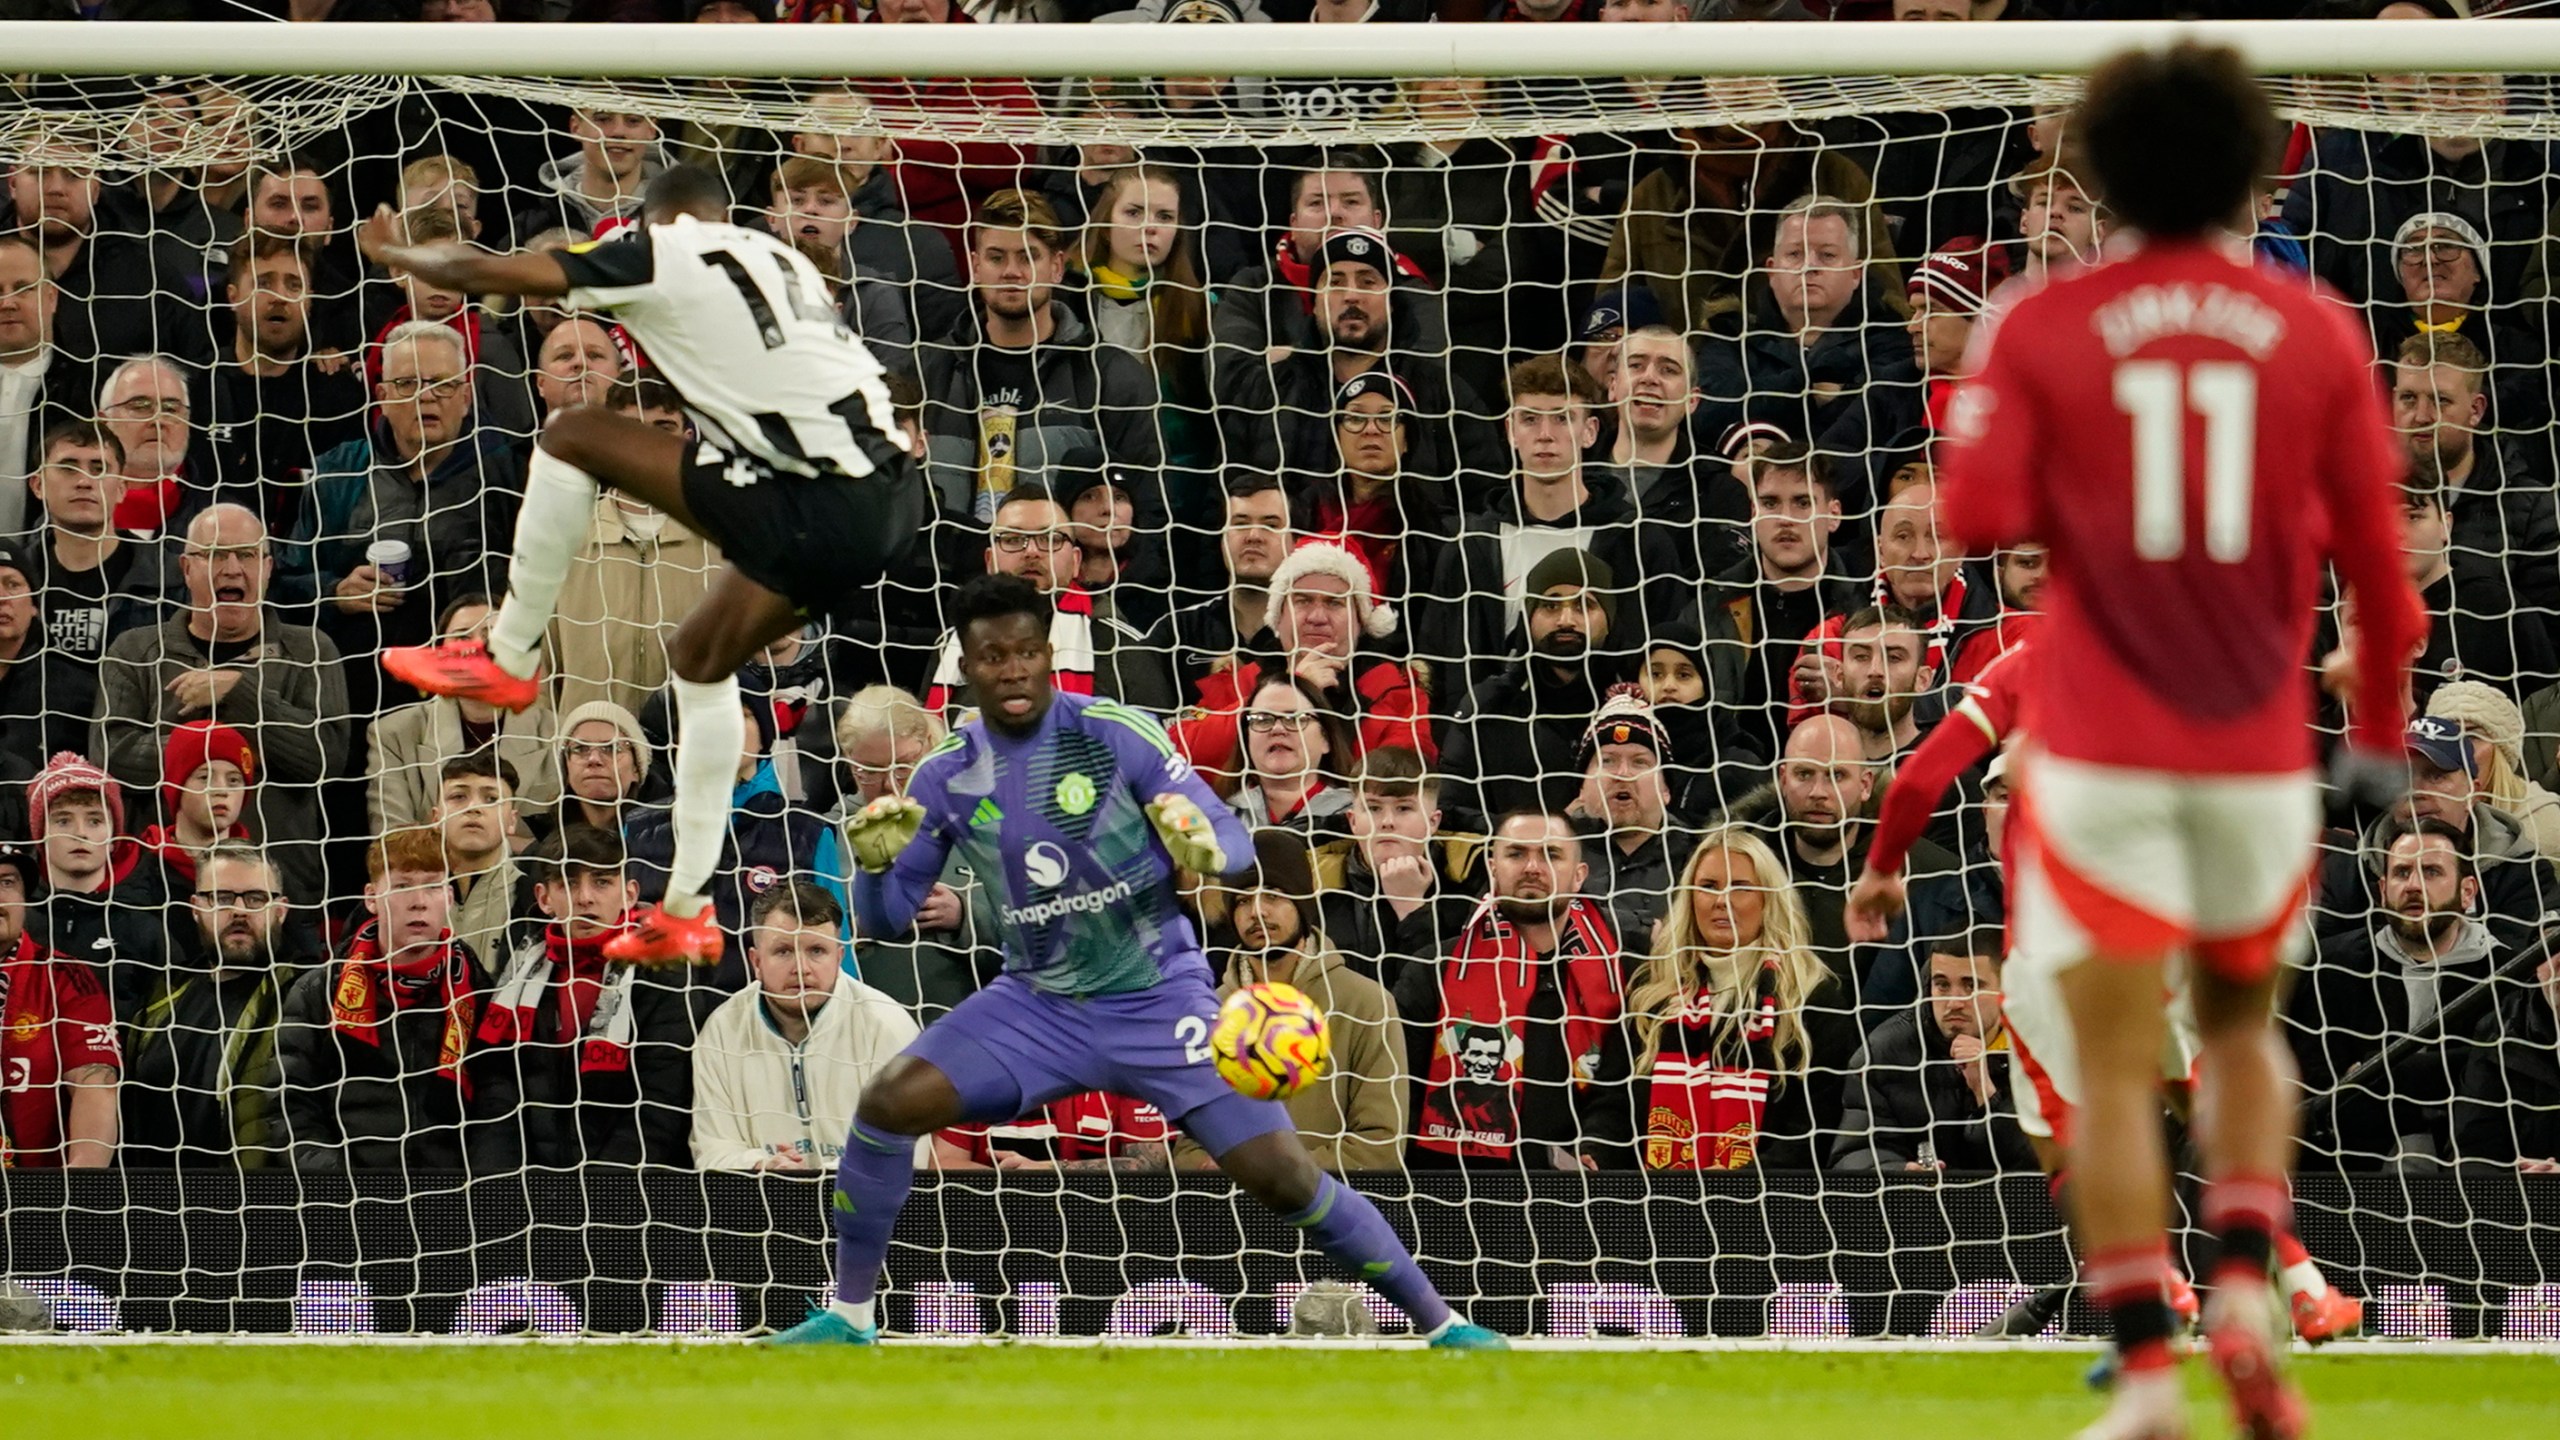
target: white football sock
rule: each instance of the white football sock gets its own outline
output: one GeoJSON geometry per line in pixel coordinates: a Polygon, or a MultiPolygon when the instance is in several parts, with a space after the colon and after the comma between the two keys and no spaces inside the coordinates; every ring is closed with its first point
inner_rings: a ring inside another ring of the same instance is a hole
{"type": "Polygon", "coordinates": [[[670,914],[688,918],[702,911],[706,889],[719,858],[747,728],[738,685],[734,676],[707,683],[672,679],[678,722],[672,819],[674,846],[669,882],[661,907],[670,914]]]}
{"type": "Polygon", "coordinates": [[[1422,1333],[1422,1337],[1427,1341],[1437,1339],[1459,1323],[1457,1316],[1453,1313],[1439,1324],[1422,1333]]]}
{"type": "Polygon", "coordinates": [[[2283,1292],[2289,1297],[2298,1294],[2309,1295],[2316,1298],[2325,1294],[2328,1288],[2325,1278],[2314,1260],[2306,1260],[2282,1267],[2277,1272],[2283,1292]]]}
{"type": "Polygon", "coordinates": [[[845,1319],[857,1328],[867,1330],[875,1328],[876,1299],[857,1302],[838,1300],[830,1301],[828,1308],[831,1312],[845,1319]]]}
{"type": "Polygon", "coordinates": [[[545,636],[572,560],[589,535],[599,487],[596,479],[537,445],[530,464],[510,561],[509,591],[490,625],[489,646],[493,658],[511,673],[529,679],[536,671],[545,636]]]}

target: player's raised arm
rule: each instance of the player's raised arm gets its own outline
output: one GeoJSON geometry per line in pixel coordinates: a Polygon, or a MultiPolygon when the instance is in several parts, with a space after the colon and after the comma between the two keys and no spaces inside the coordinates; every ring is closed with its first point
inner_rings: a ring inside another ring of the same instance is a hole
{"type": "Polygon", "coordinates": [[[357,231],[358,248],[368,260],[415,276],[433,286],[475,294],[551,297],[566,295],[572,286],[568,274],[554,254],[530,251],[494,253],[461,241],[418,245],[402,243],[399,216],[387,206],[382,206],[357,231]]]}

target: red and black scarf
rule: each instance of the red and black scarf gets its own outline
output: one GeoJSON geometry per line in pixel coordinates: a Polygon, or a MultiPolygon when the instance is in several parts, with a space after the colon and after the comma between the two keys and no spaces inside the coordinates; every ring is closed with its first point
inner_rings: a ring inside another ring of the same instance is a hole
{"type": "Polygon", "coordinates": [[[1774,956],[1762,964],[1753,993],[1737,1023],[1721,1028],[1712,987],[1695,995],[1664,1025],[1659,1053],[1648,1076],[1648,1117],[1644,1156],[1648,1169],[1715,1170],[1738,1169],[1751,1166],[1777,1066],[1778,966],[1774,956]]]}
{"type": "MultiPolygon", "coordinates": [[[[1949,656],[1949,642],[1954,639],[1957,623],[1965,601],[1967,585],[1964,569],[1958,567],[1940,596],[1936,612],[1923,627],[1926,640],[1925,664],[1944,677],[1949,656]]],[[[1874,587],[1874,602],[1878,607],[1897,606],[1901,603],[1892,593],[1889,575],[1879,574],[1874,587]]]]}
{"type": "Polygon", "coordinates": [[[553,1042],[577,1044],[580,1073],[619,1073],[629,1067],[628,988],[634,971],[609,967],[603,949],[616,931],[607,931],[584,940],[570,939],[563,924],[544,927],[542,949],[523,948],[491,994],[476,1036],[485,1045],[539,1043],[540,1010],[547,996],[559,1015],[553,1042]]]}
{"type": "Polygon", "coordinates": [[[471,1090],[462,1062],[477,1013],[478,999],[468,956],[446,933],[435,948],[414,957],[384,959],[376,925],[369,922],[356,934],[338,965],[332,988],[332,1022],[343,1037],[380,1050],[386,1016],[430,1006],[443,1012],[445,1021],[438,1051],[437,1073],[454,1081],[467,1098],[471,1090]]]}
{"type": "MultiPolygon", "coordinates": [[[[191,883],[198,878],[198,854],[179,841],[173,827],[155,824],[148,827],[136,838],[140,850],[155,854],[174,875],[191,883]]],[[[221,839],[249,839],[249,830],[245,823],[236,823],[221,839]]]]}
{"type": "Polygon", "coordinates": [[[1441,1017],[1415,1127],[1415,1144],[1442,1154],[1508,1159],[1520,1143],[1520,1118],[1526,1036],[1541,965],[1555,965],[1563,1004],[1562,1031],[1575,1088],[1587,1085],[1593,1077],[1607,1035],[1624,1014],[1615,933],[1602,911],[1591,900],[1573,899],[1556,925],[1557,950],[1541,958],[1490,898],[1480,904],[1440,969],[1441,1017]],[[1486,1046],[1499,1043],[1501,1058],[1490,1082],[1469,1069],[1485,1070],[1486,1046]]]}

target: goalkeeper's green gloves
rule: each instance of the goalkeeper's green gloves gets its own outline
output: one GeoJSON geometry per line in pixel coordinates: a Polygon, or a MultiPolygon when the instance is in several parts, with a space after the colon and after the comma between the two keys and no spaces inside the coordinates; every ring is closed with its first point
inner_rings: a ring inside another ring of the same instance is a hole
{"type": "Polygon", "coordinates": [[[874,874],[885,873],[916,835],[926,814],[921,804],[903,796],[885,795],[858,809],[847,828],[855,860],[864,870],[874,874]]]}
{"type": "Polygon", "coordinates": [[[1212,822],[1190,798],[1177,792],[1169,792],[1159,796],[1145,808],[1157,834],[1178,867],[1205,876],[1224,875],[1229,861],[1219,844],[1212,822]]]}

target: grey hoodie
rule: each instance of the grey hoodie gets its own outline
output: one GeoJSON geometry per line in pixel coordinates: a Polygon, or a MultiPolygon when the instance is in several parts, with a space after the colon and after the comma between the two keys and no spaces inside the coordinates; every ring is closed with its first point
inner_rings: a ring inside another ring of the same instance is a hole
{"type": "MultiPolygon", "coordinates": [[[[636,215],[641,201],[638,186],[623,194],[617,202],[609,206],[592,198],[582,189],[588,162],[581,154],[548,162],[538,171],[537,180],[551,195],[535,203],[517,223],[518,233],[530,235],[540,230],[562,225],[591,233],[604,220],[636,215]]],[[[668,168],[666,160],[653,149],[644,157],[640,184],[644,185],[668,168]]]]}

